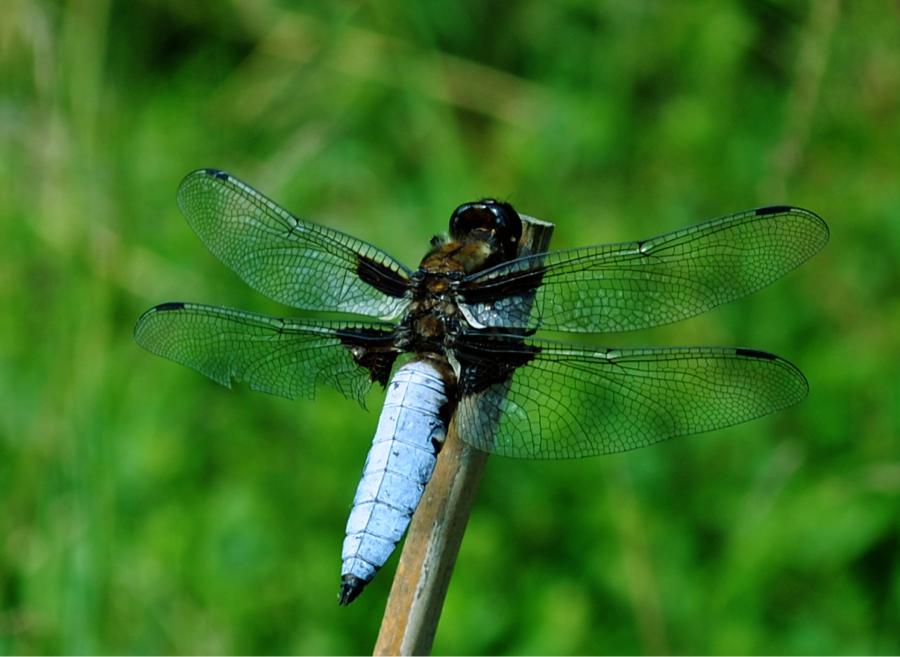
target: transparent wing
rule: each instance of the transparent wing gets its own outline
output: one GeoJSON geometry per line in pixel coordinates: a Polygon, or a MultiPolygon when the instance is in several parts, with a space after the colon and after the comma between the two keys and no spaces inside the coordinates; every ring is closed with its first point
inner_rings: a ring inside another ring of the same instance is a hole
{"type": "Polygon", "coordinates": [[[581,457],[632,450],[674,437],[724,428],[789,406],[804,398],[808,390],[806,379],[794,365],[772,354],[748,349],[708,347],[682,347],[622,350],[604,349],[577,349],[558,343],[513,339],[504,347],[483,339],[480,345],[464,347],[460,354],[464,364],[462,397],[454,417],[461,438],[479,449],[507,456],[540,459],[581,457]],[[509,363],[517,364],[509,377],[509,363]]]}
{"type": "Polygon", "coordinates": [[[153,307],[140,317],[135,327],[134,336],[139,345],[151,352],[187,366],[227,387],[234,381],[245,382],[253,389],[289,398],[312,398],[317,384],[323,383],[362,403],[376,369],[367,369],[376,353],[388,360],[388,371],[395,355],[391,349],[392,329],[390,325],[352,325],[341,322],[308,322],[303,320],[274,318],[227,308],[187,303],[168,303],[153,307]]]}
{"type": "Polygon", "coordinates": [[[742,212],[642,241],[559,251],[516,259],[468,277],[461,284],[460,291],[466,304],[462,309],[474,326],[553,330],[575,332],[616,332],[646,328],[682,320],[760,289],[805,261],[825,246],[829,235],[826,223],[814,213],[799,208],[780,206],[742,212]],[[523,304],[522,299],[534,293],[534,305],[523,304]]]}
{"type": "Polygon", "coordinates": [[[408,269],[385,253],[362,241],[340,232],[299,219],[254,189],[227,173],[213,169],[201,169],[187,175],[178,189],[178,203],[192,228],[212,252],[251,286],[272,299],[296,308],[354,313],[387,319],[397,317],[405,306],[404,295],[409,274],[408,269]]]}

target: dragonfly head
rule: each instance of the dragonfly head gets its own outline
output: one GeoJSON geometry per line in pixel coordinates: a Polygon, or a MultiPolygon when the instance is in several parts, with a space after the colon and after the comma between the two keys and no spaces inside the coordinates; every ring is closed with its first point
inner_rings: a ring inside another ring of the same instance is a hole
{"type": "Polygon", "coordinates": [[[520,217],[510,204],[492,199],[484,199],[460,205],[453,213],[450,220],[450,236],[455,240],[460,241],[473,239],[487,241],[500,252],[503,260],[515,258],[522,231],[522,225],[520,217]]]}

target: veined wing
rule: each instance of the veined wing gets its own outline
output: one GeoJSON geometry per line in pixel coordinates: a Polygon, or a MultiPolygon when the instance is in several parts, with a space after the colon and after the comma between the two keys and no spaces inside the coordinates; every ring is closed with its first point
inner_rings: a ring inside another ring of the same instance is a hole
{"type": "Polygon", "coordinates": [[[517,259],[467,277],[459,288],[465,304],[460,308],[474,326],[583,332],[616,332],[646,328],[685,319],[762,288],[808,259],[826,244],[829,234],[825,221],[808,210],[785,206],[776,206],[737,213],[646,240],[552,252],[517,259]],[[523,296],[534,293],[534,305],[522,304],[523,296]]]}
{"type": "Polygon", "coordinates": [[[227,173],[213,169],[201,169],[187,175],[178,189],[178,203],[192,228],[212,252],[251,286],[272,299],[296,308],[353,313],[388,319],[398,316],[405,306],[404,294],[410,272],[406,267],[385,253],[362,241],[335,230],[299,219],[253,188],[227,173]]]}
{"type": "Polygon", "coordinates": [[[373,380],[386,384],[396,353],[392,348],[393,326],[388,324],[355,325],[344,322],[312,322],[298,319],[276,318],[220,307],[178,302],[159,305],[145,312],[135,325],[134,336],[139,345],[151,352],[192,368],[228,388],[233,381],[246,382],[253,389],[289,398],[313,398],[316,384],[322,383],[332,386],[348,397],[363,403],[365,394],[373,380]]]}
{"type": "Polygon", "coordinates": [[[588,349],[511,337],[466,339],[456,353],[463,367],[460,379],[461,398],[454,417],[460,438],[477,448],[506,456],[542,459],[571,458],[613,453],[639,448],[677,436],[703,432],[730,426],[785,408],[803,399],[809,389],[805,378],[794,365],[774,355],[750,349],[711,347],[679,347],[648,349],[588,349]]]}

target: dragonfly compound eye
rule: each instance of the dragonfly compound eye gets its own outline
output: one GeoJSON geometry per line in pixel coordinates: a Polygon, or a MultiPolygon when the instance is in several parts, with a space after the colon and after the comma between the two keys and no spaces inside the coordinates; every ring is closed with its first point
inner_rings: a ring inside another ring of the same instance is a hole
{"type": "Polygon", "coordinates": [[[477,202],[467,203],[460,206],[453,212],[450,222],[450,234],[452,238],[458,240],[478,229],[487,230],[494,234],[503,246],[505,258],[514,257],[522,231],[522,224],[518,214],[509,203],[488,199],[484,199],[477,202]]]}

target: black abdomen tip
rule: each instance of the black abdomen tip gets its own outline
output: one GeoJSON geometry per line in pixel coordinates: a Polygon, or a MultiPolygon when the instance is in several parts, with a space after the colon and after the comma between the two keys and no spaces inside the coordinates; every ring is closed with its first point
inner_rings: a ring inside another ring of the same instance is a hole
{"type": "Polygon", "coordinates": [[[356,599],[366,586],[368,582],[350,574],[346,574],[342,576],[342,582],[339,597],[339,603],[342,607],[348,605],[356,599]]]}

